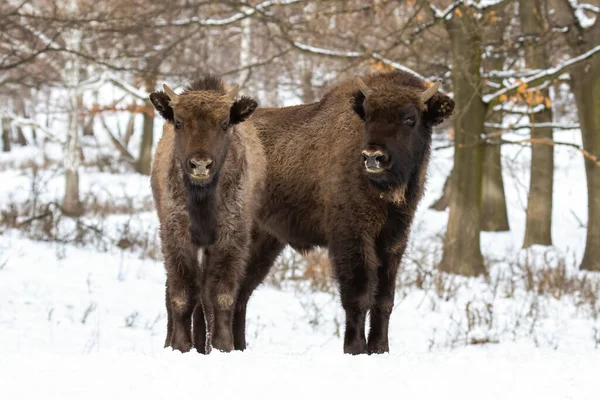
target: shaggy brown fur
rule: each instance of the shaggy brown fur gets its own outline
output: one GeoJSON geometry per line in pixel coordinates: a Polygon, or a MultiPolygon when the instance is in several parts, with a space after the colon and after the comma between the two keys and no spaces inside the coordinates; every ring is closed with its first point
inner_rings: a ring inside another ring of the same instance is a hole
{"type": "Polygon", "coordinates": [[[235,349],[245,349],[245,322],[246,304],[252,292],[263,279],[286,243],[300,251],[319,246],[328,248],[346,316],[344,351],[351,354],[388,352],[388,325],[394,302],[396,273],[406,247],[412,221],[424,188],[430,151],[432,128],[451,115],[455,103],[447,96],[438,92],[424,104],[419,97],[427,86],[420,79],[399,71],[385,74],[373,74],[362,79],[373,92],[365,97],[354,81],[345,82],[327,94],[320,102],[278,109],[260,109],[254,114],[253,121],[264,147],[267,158],[266,194],[258,212],[257,224],[261,230],[253,235],[252,253],[245,280],[239,294],[234,322],[235,349]],[[383,173],[366,173],[366,160],[360,154],[367,148],[380,149],[386,156],[383,173]],[[370,329],[367,342],[365,335],[366,315],[370,310],[370,329]]]}
{"type": "Polygon", "coordinates": [[[254,100],[246,97],[234,101],[219,78],[209,76],[194,82],[181,94],[174,97],[162,91],[153,92],[150,97],[154,106],[166,120],[163,127],[163,135],[156,150],[152,167],[151,184],[160,224],[162,247],[167,274],[166,303],[168,314],[168,327],[165,345],[186,352],[194,345],[199,352],[210,352],[211,346],[224,351],[233,350],[232,329],[234,306],[249,254],[249,242],[252,230],[252,216],[257,205],[256,196],[261,193],[265,170],[264,152],[251,122],[241,123],[252,114],[257,105],[254,100]],[[209,159],[212,163],[198,174],[191,161],[209,159]],[[192,341],[192,312],[194,329],[192,341]]]}

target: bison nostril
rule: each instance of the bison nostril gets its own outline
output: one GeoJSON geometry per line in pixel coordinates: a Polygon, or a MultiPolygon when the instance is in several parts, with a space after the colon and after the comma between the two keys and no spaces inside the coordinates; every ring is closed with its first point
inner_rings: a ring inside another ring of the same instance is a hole
{"type": "Polygon", "coordinates": [[[213,160],[211,159],[203,159],[193,158],[188,161],[188,166],[189,164],[190,169],[194,170],[199,169],[206,171],[210,169],[213,164],[213,160]]]}

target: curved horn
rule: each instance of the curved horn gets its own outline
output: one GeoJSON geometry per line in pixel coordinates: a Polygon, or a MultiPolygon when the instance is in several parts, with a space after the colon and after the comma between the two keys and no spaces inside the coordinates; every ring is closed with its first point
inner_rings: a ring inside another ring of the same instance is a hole
{"type": "Polygon", "coordinates": [[[372,92],[372,91],[364,82],[358,75],[355,75],[355,82],[365,97],[369,96],[372,92]]]}
{"type": "Polygon", "coordinates": [[[228,94],[229,97],[233,100],[235,99],[239,91],[239,86],[238,84],[234,84],[228,94]]]}
{"type": "Polygon", "coordinates": [[[178,98],[178,96],[167,84],[163,84],[163,88],[165,92],[172,102],[178,98]]]}
{"type": "Polygon", "coordinates": [[[439,89],[442,83],[438,81],[434,83],[428,88],[420,94],[421,99],[424,103],[428,101],[439,89]]]}

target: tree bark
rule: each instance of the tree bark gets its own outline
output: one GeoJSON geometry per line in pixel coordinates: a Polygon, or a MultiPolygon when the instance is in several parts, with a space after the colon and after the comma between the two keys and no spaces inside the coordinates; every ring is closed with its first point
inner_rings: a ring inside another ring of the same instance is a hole
{"type": "MultiPolygon", "coordinates": [[[[146,175],[150,175],[151,171],[152,156],[152,152],[154,140],[153,138],[154,130],[154,108],[148,99],[145,103],[147,111],[143,113],[143,121],[142,138],[140,146],[139,158],[136,164],[136,171],[141,174],[146,175]]],[[[146,83],[146,91],[152,91],[155,84],[155,78],[149,78],[146,83]]]]}
{"type": "Polygon", "coordinates": [[[3,152],[10,152],[11,150],[11,133],[12,131],[10,121],[8,118],[4,117],[1,121],[2,129],[2,140],[3,144],[2,149],[3,152]]]}
{"type": "Polygon", "coordinates": [[[447,177],[443,186],[442,193],[439,199],[434,202],[429,208],[438,211],[443,211],[449,207],[450,201],[451,180],[452,170],[447,177]]]}
{"type": "MultiPolygon", "coordinates": [[[[538,143],[531,146],[531,165],[525,235],[523,247],[526,248],[536,244],[545,245],[552,245],[551,237],[554,164],[554,147],[538,143]]],[[[541,0],[519,0],[519,14],[525,42],[525,58],[528,69],[546,69],[549,65],[545,47],[541,42],[544,26],[542,18],[541,0]]],[[[551,128],[532,128],[531,138],[553,140],[553,132],[551,128]]],[[[552,111],[548,109],[531,116],[533,123],[547,123],[552,122],[552,111]]],[[[544,98],[549,98],[549,89],[542,89],[541,93],[544,98]]]]}
{"type": "MultiPolygon", "coordinates": [[[[72,54],[67,62],[64,79],[67,89],[68,115],[69,119],[67,133],[67,140],[64,159],[65,177],[65,193],[62,204],[62,211],[67,215],[76,217],[81,215],[84,210],[80,200],[79,185],[79,167],[81,163],[81,159],[79,133],[80,120],[79,113],[79,100],[81,95],[80,84],[80,61],[77,55],[72,54]]],[[[69,47],[75,51],[79,51],[83,35],[81,29],[72,29],[66,40],[69,47]]],[[[69,7],[72,15],[76,15],[78,8],[76,0],[71,0],[69,7]]]]}
{"type": "MultiPolygon", "coordinates": [[[[496,232],[510,230],[502,171],[501,145],[485,144],[482,186],[481,230],[496,232]]],[[[487,69],[500,71],[504,69],[505,56],[503,55],[504,33],[505,29],[508,24],[504,9],[500,9],[496,14],[495,20],[492,24],[489,34],[488,44],[494,47],[494,53],[488,56],[487,69]]],[[[489,114],[486,119],[487,122],[501,124],[503,120],[503,112],[489,110],[489,114]]],[[[487,129],[486,134],[492,133],[495,129],[487,129]]],[[[494,139],[500,139],[497,135],[494,139]]]]}
{"type": "MultiPolygon", "coordinates": [[[[596,56],[594,60],[573,71],[573,89],[578,109],[578,113],[581,126],[583,145],[586,150],[595,155],[600,155],[600,58],[596,56]]],[[[588,217],[586,246],[580,268],[585,270],[600,271],[600,168],[590,160],[586,158],[585,165],[588,193],[588,217]]]]}
{"type": "Polygon", "coordinates": [[[126,148],[129,144],[130,140],[134,133],[135,127],[135,121],[136,115],[133,111],[129,117],[124,135],[123,136],[123,144],[126,148]]]}
{"type": "MultiPolygon", "coordinates": [[[[583,148],[594,155],[600,155],[600,56],[595,56],[587,62],[576,67],[571,74],[571,85],[577,105],[582,134],[583,148]]],[[[600,271],[600,168],[589,159],[585,158],[585,165],[588,195],[588,217],[586,245],[580,268],[584,270],[600,271]]],[[[596,23],[581,34],[571,36],[569,44],[580,54],[600,43],[600,23],[597,18],[596,23]]]]}
{"type": "MultiPolygon", "coordinates": [[[[26,139],[24,134],[23,129],[20,125],[15,127],[16,133],[16,141],[18,145],[22,146],[26,146],[28,143],[26,139]]],[[[23,99],[19,96],[16,100],[16,110],[17,115],[21,115],[25,118],[25,105],[23,99]]]]}
{"type": "MultiPolygon", "coordinates": [[[[252,29],[252,18],[244,18],[241,23],[241,29],[240,54],[239,58],[240,68],[246,68],[250,64],[251,60],[252,29]]],[[[248,68],[241,71],[238,80],[238,84],[240,88],[243,88],[247,82],[250,76],[250,72],[248,68]]]]}
{"type": "Polygon", "coordinates": [[[452,76],[454,88],[454,99],[456,103],[454,114],[455,143],[454,168],[451,175],[450,208],[448,224],[443,247],[443,255],[439,267],[443,271],[469,276],[478,275],[485,272],[480,246],[481,192],[483,161],[483,148],[480,137],[483,132],[486,109],[482,99],[482,80],[480,75],[481,55],[481,38],[475,17],[467,7],[460,5],[452,19],[443,21],[450,36],[454,69],[452,76]]]}

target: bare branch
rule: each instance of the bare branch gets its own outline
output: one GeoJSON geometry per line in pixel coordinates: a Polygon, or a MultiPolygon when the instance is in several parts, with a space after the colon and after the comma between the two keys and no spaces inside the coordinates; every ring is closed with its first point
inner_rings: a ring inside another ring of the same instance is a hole
{"type": "Polygon", "coordinates": [[[483,101],[489,106],[493,106],[501,102],[501,98],[515,94],[524,83],[528,87],[536,87],[550,80],[567,71],[572,67],[591,58],[593,56],[600,52],[600,44],[585,53],[561,63],[554,67],[543,71],[530,77],[524,79],[513,85],[489,95],[483,96],[483,101]]]}
{"type": "Polygon", "coordinates": [[[513,145],[534,144],[545,144],[551,146],[559,145],[560,146],[565,146],[573,148],[577,150],[587,159],[593,162],[596,166],[600,167],[600,160],[598,156],[592,154],[588,151],[582,147],[578,145],[573,143],[563,142],[556,141],[544,138],[530,138],[522,140],[513,141],[502,139],[498,141],[492,141],[491,144],[509,144],[513,145]]]}

